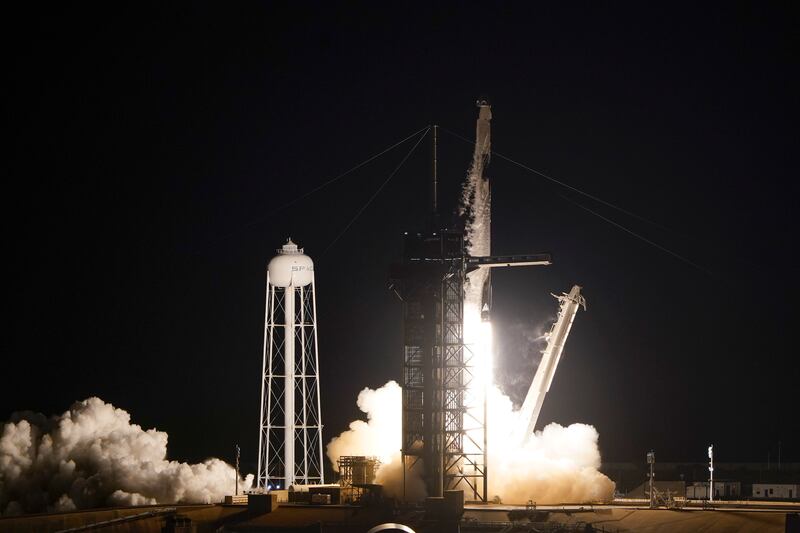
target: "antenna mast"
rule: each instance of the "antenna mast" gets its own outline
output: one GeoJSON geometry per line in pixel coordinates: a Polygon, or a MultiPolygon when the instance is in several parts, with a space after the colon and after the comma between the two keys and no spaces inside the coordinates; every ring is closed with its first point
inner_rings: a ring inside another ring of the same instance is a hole
{"type": "Polygon", "coordinates": [[[431,187],[431,212],[432,222],[435,228],[438,222],[438,144],[438,125],[433,125],[432,148],[431,187]]]}

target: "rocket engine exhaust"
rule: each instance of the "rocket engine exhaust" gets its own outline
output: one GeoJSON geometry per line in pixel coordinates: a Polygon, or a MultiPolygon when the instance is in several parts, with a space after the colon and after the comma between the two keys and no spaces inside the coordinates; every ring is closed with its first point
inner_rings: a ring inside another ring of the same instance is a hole
{"type": "MultiPolygon", "coordinates": [[[[598,471],[600,460],[597,431],[587,424],[573,424],[565,428],[554,423],[533,434],[538,412],[558,363],[566,336],[578,306],[586,305],[577,286],[567,295],[561,296],[563,320],[552,329],[549,363],[542,363],[537,371],[524,411],[515,411],[511,401],[494,382],[492,377],[491,268],[479,268],[469,271],[465,288],[463,313],[464,341],[478,362],[475,366],[477,373],[470,382],[468,394],[488,398],[487,419],[480,413],[468,413],[475,420],[485,420],[488,443],[488,495],[510,503],[523,503],[531,499],[539,503],[595,502],[611,500],[615,484],[598,471]],[[510,429],[526,436],[519,439],[510,438],[510,429]]],[[[349,429],[331,441],[326,451],[334,466],[339,455],[368,455],[393,458],[382,468],[389,495],[403,497],[397,479],[402,473],[400,458],[402,415],[401,389],[396,383],[390,382],[377,390],[364,389],[358,399],[359,406],[367,415],[368,421],[359,420],[352,422],[349,429]],[[379,428],[396,428],[396,434],[379,428]]],[[[471,165],[462,192],[459,211],[465,224],[467,250],[472,259],[491,256],[490,238],[491,208],[490,184],[484,173],[491,151],[491,108],[486,101],[478,101],[479,115],[476,127],[476,142],[471,165]]],[[[530,256],[530,262],[516,262],[525,265],[550,264],[541,257],[530,256]]],[[[411,471],[411,477],[415,487],[424,489],[425,484],[411,471]]],[[[422,497],[418,491],[408,491],[405,495],[410,501],[422,497]]]]}

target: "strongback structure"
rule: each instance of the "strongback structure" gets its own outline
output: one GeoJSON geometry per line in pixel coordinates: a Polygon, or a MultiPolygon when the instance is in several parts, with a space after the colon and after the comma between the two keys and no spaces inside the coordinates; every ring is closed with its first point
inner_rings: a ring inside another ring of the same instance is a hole
{"type": "Polygon", "coordinates": [[[257,488],[262,489],[287,488],[294,484],[315,484],[324,482],[323,463],[322,430],[317,339],[315,287],[313,261],[289,239],[268,265],[264,337],[257,488]]]}
{"type": "MultiPolygon", "coordinates": [[[[465,343],[464,326],[465,293],[469,272],[496,267],[549,265],[550,254],[499,256],[469,256],[464,227],[440,227],[437,214],[437,165],[436,148],[437,128],[434,127],[432,189],[431,201],[432,213],[427,231],[404,234],[402,261],[392,267],[389,286],[402,301],[404,332],[402,390],[402,441],[401,448],[404,473],[421,474],[429,496],[442,496],[445,490],[464,490],[466,500],[487,501],[488,488],[486,421],[486,386],[478,392],[474,383],[479,372],[486,371],[465,343]]],[[[480,102],[479,136],[482,118],[485,123],[487,103],[480,102]]]]}
{"type": "Polygon", "coordinates": [[[532,436],[546,395],[550,388],[575,317],[580,307],[586,308],[586,300],[581,294],[581,287],[575,284],[569,293],[564,293],[559,296],[553,295],[559,302],[559,308],[558,317],[546,335],[547,344],[520,411],[520,424],[517,428],[523,432],[515,438],[524,443],[532,436]]]}

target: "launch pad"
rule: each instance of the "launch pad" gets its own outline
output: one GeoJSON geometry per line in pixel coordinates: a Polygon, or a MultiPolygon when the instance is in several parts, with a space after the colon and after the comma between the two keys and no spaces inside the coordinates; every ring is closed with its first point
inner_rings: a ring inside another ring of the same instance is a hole
{"type": "MultiPolygon", "coordinates": [[[[0,517],[0,531],[12,531],[22,533],[53,533],[64,530],[83,531],[112,529],[120,532],[147,531],[178,532],[199,531],[318,531],[322,533],[366,533],[376,525],[388,522],[408,524],[416,533],[434,533],[442,530],[442,522],[422,520],[418,511],[398,509],[393,511],[379,506],[321,505],[282,504],[270,512],[263,513],[251,512],[246,505],[216,505],[137,506],[113,509],[78,511],[10,517],[0,517]]],[[[685,533],[720,530],[747,533],[783,533],[798,523],[800,504],[708,509],[698,508],[679,512],[663,509],[648,510],[645,506],[599,505],[537,506],[535,521],[528,519],[532,515],[526,506],[491,505],[466,506],[462,517],[456,522],[461,532],[482,532],[486,533],[543,531],[624,533],[629,532],[685,533]]]]}

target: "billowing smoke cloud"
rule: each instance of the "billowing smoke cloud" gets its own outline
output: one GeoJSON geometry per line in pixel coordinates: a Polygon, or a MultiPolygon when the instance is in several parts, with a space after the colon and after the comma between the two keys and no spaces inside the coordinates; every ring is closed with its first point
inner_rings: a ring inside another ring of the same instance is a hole
{"type": "Polygon", "coordinates": [[[390,462],[395,452],[400,449],[401,435],[401,426],[397,417],[401,409],[401,387],[394,381],[390,381],[378,389],[365,388],[358,394],[357,403],[359,409],[367,415],[367,420],[356,420],[351,422],[348,430],[333,438],[326,448],[326,452],[333,464],[334,469],[338,470],[337,460],[341,456],[376,456],[384,463],[390,462]]]}
{"type": "Polygon", "coordinates": [[[513,410],[512,401],[496,387],[492,387],[488,397],[490,417],[488,423],[489,473],[489,495],[509,503],[520,503],[531,500],[541,504],[611,501],[615,484],[598,470],[601,460],[598,444],[599,435],[593,426],[578,423],[565,427],[553,422],[521,444],[509,437],[509,430],[527,422],[519,420],[519,411],[513,410]]]}
{"type": "MultiPolygon", "coordinates": [[[[488,429],[489,447],[490,497],[497,497],[508,503],[523,503],[530,499],[540,503],[594,502],[611,500],[614,488],[614,483],[597,470],[600,465],[598,434],[592,426],[576,423],[566,427],[553,423],[537,433],[524,445],[516,444],[509,437],[509,429],[516,426],[518,413],[514,410],[511,400],[493,386],[489,396],[489,418],[488,429]]],[[[401,443],[401,388],[394,380],[377,389],[366,388],[360,392],[357,403],[368,419],[352,421],[349,429],[331,440],[327,447],[327,454],[335,468],[337,459],[343,455],[378,456],[383,462],[376,481],[384,485],[387,494],[399,497],[403,495],[403,477],[399,450],[401,443]]],[[[406,472],[406,499],[417,500],[425,496],[424,484],[418,472],[406,472]]]]}
{"type": "MultiPolygon", "coordinates": [[[[9,515],[27,512],[57,511],[110,506],[174,503],[207,503],[221,501],[224,495],[231,493],[235,482],[235,468],[214,457],[196,465],[166,460],[168,434],[154,429],[145,430],[131,422],[127,412],[95,397],[73,404],[67,412],[48,419],[43,415],[29,412],[15,413],[9,422],[4,423],[0,437],[0,514],[9,515]]],[[[252,483],[252,474],[240,481],[240,487],[249,488],[252,483]]]]}
{"type": "Polygon", "coordinates": [[[405,487],[403,487],[403,478],[402,461],[400,450],[402,437],[401,429],[402,396],[401,387],[394,381],[390,381],[378,389],[365,388],[358,394],[357,403],[360,410],[366,414],[367,420],[356,420],[350,423],[349,429],[332,439],[326,448],[326,452],[333,465],[334,469],[338,470],[337,460],[342,456],[377,456],[382,462],[376,476],[376,482],[384,485],[384,491],[388,496],[401,497],[405,494],[406,498],[416,501],[425,497],[425,487],[421,477],[422,466],[419,462],[412,472],[406,472],[405,487]]]}

